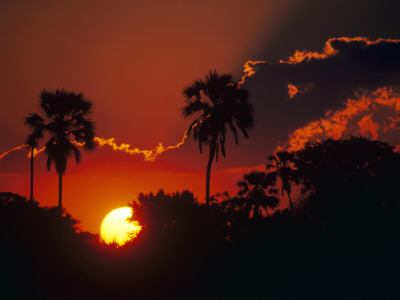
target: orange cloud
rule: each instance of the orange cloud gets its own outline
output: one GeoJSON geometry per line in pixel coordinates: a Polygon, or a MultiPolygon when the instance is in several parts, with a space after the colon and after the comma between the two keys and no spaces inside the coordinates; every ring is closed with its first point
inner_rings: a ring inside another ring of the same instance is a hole
{"type": "Polygon", "coordinates": [[[391,123],[384,127],[384,132],[386,132],[390,130],[390,129],[394,129],[398,127],[398,123],[400,122],[400,117],[389,117],[389,118],[391,122],[391,123]]]}
{"type": "Polygon", "coordinates": [[[288,85],[288,94],[291,100],[296,94],[297,94],[299,90],[298,89],[295,85],[289,84],[288,85]]]}
{"type": "Polygon", "coordinates": [[[332,46],[332,41],[343,41],[348,43],[355,41],[360,42],[364,42],[368,45],[382,43],[380,42],[385,42],[400,43],[400,40],[394,39],[379,39],[372,41],[367,38],[363,37],[351,37],[353,38],[345,37],[340,37],[338,38],[331,38],[327,40],[324,47],[321,52],[303,50],[303,51],[296,50],[294,54],[289,57],[287,61],[281,60],[280,59],[280,63],[292,64],[296,64],[300,63],[304,61],[309,61],[313,59],[320,60],[325,59],[328,57],[336,55],[338,51],[332,46]]]}
{"type": "Polygon", "coordinates": [[[306,83],[308,84],[297,85],[297,86],[292,84],[288,84],[288,94],[291,100],[292,99],[293,99],[295,95],[307,92],[308,91],[313,87],[312,83],[306,83]]]}
{"type": "Polygon", "coordinates": [[[23,149],[24,148],[29,146],[27,145],[20,145],[22,146],[18,146],[5,152],[0,155],[0,160],[4,157],[10,153],[14,151],[23,149]]]}
{"type": "Polygon", "coordinates": [[[243,65],[244,69],[243,71],[244,73],[243,77],[242,75],[242,79],[239,83],[238,81],[238,87],[239,87],[245,82],[246,78],[251,77],[256,73],[256,71],[254,67],[255,66],[259,64],[263,64],[267,62],[263,61],[255,61],[249,60],[243,65]]]}
{"type": "Polygon", "coordinates": [[[141,154],[144,156],[144,160],[147,161],[154,162],[157,156],[161,155],[163,152],[174,149],[178,148],[183,145],[185,140],[187,137],[187,131],[186,131],[181,141],[175,145],[168,146],[164,146],[162,143],[158,143],[158,145],[152,149],[146,150],[142,150],[136,147],[132,149],[130,144],[122,143],[119,145],[116,143],[114,138],[106,139],[95,137],[95,143],[96,141],[101,148],[106,145],[110,146],[113,150],[118,151],[122,151],[131,155],[136,155],[141,154]]]}
{"type": "Polygon", "coordinates": [[[328,111],[322,119],[310,122],[305,126],[296,130],[290,135],[288,140],[284,145],[279,147],[291,152],[299,150],[303,148],[307,142],[312,142],[328,138],[339,139],[351,135],[358,135],[368,137],[375,140],[379,138],[380,134],[387,132],[389,130],[400,130],[398,123],[400,120],[400,93],[388,88],[380,88],[373,92],[364,91],[359,93],[356,99],[348,99],[344,108],[336,111],[328,111]],[[380,113],[385,109],[385,114],[380,113]]]}
{"type": "MultiPolygon", "coordinates": [[[[99,146],[100,148],[106,145],[111,147],[115,151],[122,151],[131,155],[136,155],[141,154],[144,156],[144,160],[147,161],[154,162],[157,156],[161,155],[163,152],[167,151],[181,147],[184,143],[187,137],[187,131],[185,131],[184,135],[181,141],[175,145],[165,146],[162,143],[158,143],[158,145],[152,149],[145,149],[143,150],[136,147],[131,149],[131,145],[126,143],[122,143],[118,145],[115,141],[115,138],[103,139],[105,138],[95,137],[94,140],[99,146]]],[[[7,151],[0,155],[0,160],[11,152],[13,151],[20,150],[29,145],[22,145],[7,151]]],[[[34,157],[45,150],[45,146],[40,149],[34,149],[34,157]]],[[[84,146],[84,143],[73,142],[76,146],[84,146]]],[[[30,158],[30,152],[27,157],[30,158]]],[[[193,125],[196,126],[197,124],[193,125]]]]}
{"type": "Polygon", "coordinates": [[[372,121],[371,116],[372,118],[372,113],[367,116],[364,116],[358,123],[358,124],[360,128],[360,133],[365,136],[368,136],[370,133],[370,135],[373,140],[377,140],[378,136],[378,125],[377,123],[372,121]]]}

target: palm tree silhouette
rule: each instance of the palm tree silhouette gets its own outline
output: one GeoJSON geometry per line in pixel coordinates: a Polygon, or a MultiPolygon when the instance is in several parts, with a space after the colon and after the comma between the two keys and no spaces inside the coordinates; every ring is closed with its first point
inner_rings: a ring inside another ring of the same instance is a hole
{"type": "Polygon", "coordinates": [[[30,148],[30,158],[31,163],[30,174],[30,200],[33,201],[34,199],[33,193],[34,179],[34,150],[37,146],[40,139],[43,138],[43,133],[45,129],[45,123],[42,117],[35,113],[31,113],[28,117],[25,118],[25,124],[29,126],[32,131],[26,138],[25,142],[30,148]]]}
{"type": "Polygon", "coordinates": [[[290,166],[294,161],[294,154],[286,151],[280,151],[275,154],[270,156],[268,158],[271,163],[266,166],[268,170],[273,169],[275,170],[270,173],[275,177],[280,177],[282,182],[282,188],[281,193],[283,197],[284,193],[285,191],[288,196],[291,214],[293,214],[293,207],[291,197],[291,191],[292,185],[294,178],[294,169],[290,166]]]}
{"type": "Polygon", "coordinates": [[[238,182],[237,185],[240,189],[238,195],[246,198],[244,204],[246,207],[249,214],[253,211],[252,219],[262,218],[261,208],[265,209],[268,216],[268,208],[273,209],[277,207],[279,203],[279,199],[274,195],[277,195],[277,190],[273,188],[268,188],[275,185],[275,177],[271,173],[267,173],[258,171],[251,171],[243,176],[243,179],[238,182]]]}
{"type": "Polygon", "coordinates": [[[57,89],[55,92],[42,91],[40,98],[40,105],[44,112],[47,118],[46,127],[46,131],[51,135],[45,146],[45,152],[47,155],[47,168],[49,171],[54,161],[55,169],[59,176],[59,199],[58,206],[61,211],[62,207],[62,175],[65,174],[68,159],[73,154],[78,164],[81,159],[81,153],[77,147],[77,143],[81,143],[86,150],[93,150],[97,147],[94,141],[95,134],[94,129],[94,123],[88,119],[88,115],[91,113],[93,106],[92,102],[88,101],[82,94],[75,94],[75,93],[57,89]]]}
{"type": "Polygon", "coordinates": [[[196,80],[191,86],[186,88],[183,92],[186,104],[183,108],[183,113],[184,117],[188,117],[197,114],[201,115],[193,121],[187,131],[188,137],[193,129],[193,138],[199,141],[199,149],[202,154],[202,145],[209,145],[209,157],[206,172],[206,206],[209,207],[210,199],[210,178],[211,168],[214,158],[218,161],[219,150],[225,158],[225,139],[227,128],[233,133],[236,144],[238,144],[238,129],[242,132],[245,138],[248,138],[247,130],[254,126],[253,107],[247,100],[248,94],[246,90],[239,88],[238,84],[232,81],[232,75],[228,74],[219,75],[216,71],[210,71],[205,76],[205,80],[196,80]]]}

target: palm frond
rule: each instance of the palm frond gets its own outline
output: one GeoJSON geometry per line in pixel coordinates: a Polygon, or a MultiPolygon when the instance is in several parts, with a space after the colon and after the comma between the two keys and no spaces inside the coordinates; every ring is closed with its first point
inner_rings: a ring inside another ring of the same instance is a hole
{"type": "Polygon", "coordinates": [[[248,132],[254,125],[254,110],[252,105],[247,101],[248,97],[247,91],[238,87],[237,83],[233,81],[231,74],[218,74],[215,70],[211,70],[205,75],[204,80],[195,80],[191,86],[187,87],[182,91],[185,98],[185,105],[182,109],[183,116],[188,117],[198,113],[200,116],[195,119],[187,131],[187,137],[193,132],[193,139],[198,140],[200,153],[203,153],[203,145],[211,144],[215,143],[215,160],[219,160],[219,151],[221,151],[222,156],[226,156],[225,142],[227,127],[232,132],[236,144],[238,144],[238,130],[242,132],[245,138],[249,137],[248,132]]]}
{"type": "Polygon", "coordinates": [[[231,121],[230,123],[229,121],[229,126],[232,133],[234,135],[235,143],[238,144],[238,136],[236,128],[231,121]]]}
{"type": "Polygon", "coordinates": [[[81,159],[81,155],[80,151],[76,146],[71,143],[70,142],[70,147],[72,151],[73,152],[75,157],[76,163],[80,163],[81,159]]]}

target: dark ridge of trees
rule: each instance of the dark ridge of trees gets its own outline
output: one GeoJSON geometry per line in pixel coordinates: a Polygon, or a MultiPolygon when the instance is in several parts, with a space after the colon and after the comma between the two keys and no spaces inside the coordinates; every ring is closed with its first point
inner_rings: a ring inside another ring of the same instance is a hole
{"type": "Polygon", "coordinates": [[[38,297],[45,299],[64,299],[63,292],[74,280],[76,275],[80,270],[80,265],[85,263],[85,267],[91,268],[89,251],[92,235],[85,233],[77,233],[75,228],[78,224],[77,220],[67,213],[62,212],[56,207],[49,208],[45,207],[39,207],[38,203],[12,193],[0,193],[0,234],[1,244],[0,251],[1,277],[1,298],[6,299],[34,299],[38,297]]]}
{"type": "Polygon", "coordinates": [[[231,197],[227,192],[211,196],[209,206],[199,203],[190,190],[170,194],[161,190],[156,193],[141,194],[130,204],[135,210],[134,218],[142,223],[143,229],[136,239],[119,248],[98,244],[96,236],[76,230],[78,222],[66,213],[59,214],[55,208],[43,208],[33,201],[12,193],[0,193],[0,259],[2,276],[1,287],[4,298],[85,299],[231,299],[393,299],[397,297],[400,244],[400,192],[396,183],[400,182],[399,156],[388,144],[359,138],[337,141],[329,140],[307,145],[304,150],[294,153],[287,166],[292,169],[291,178],[293,187],[300,190],[299,196],[292,191],[293,211],[276,209],[268,215],[261,212],[254,218],[255,198],[267,195],[278,175],[273,168],[270,172],[252,172],[242,177],[249,189],[231,197]],[[253,184],[253,174],[258,179],[259,185],[253,184]],[[263,182],[268,176],[269,184],[263,182]]]}
{"type": "Polygon", "coordinates": [[[94,141],[95,133],[94,123],[89,118],[93,108],[93,103],[83,97],[82,93],[77,94],[72,92],[57,89],[54,93],[44,90],[41,92],[39,101],[41,108],[45,114],[45,119],[34,112],[25,118],[25,122],[33,132],[27,137],[26,142],[31,147],[31,200],[33,200],[33,152],[39,141],[45,133],[49,134],[50,138],[45,144],[45,152],[47,155],[47,169],[50,170],[52,164],[54,163],[56,171],[59,176],[59,184],[58,207],[62,211],[62,177],[66,171],[68,159],[73,155],[78,164],[81,159],[81,153],[76,143],[83,143],[83,147],[87,150],[93,150],[97,147],[94,141]]]}
{"type": "Polygon", "coordinates": [[[399,191],[397,186],[400,181],[400,157],[398,153],[393,152],[393,147],[385,143],[358,137],[353,137],[347,140],[328,140],[307,145],[303,150],[296,152],[294,157],[296,182],[301,186],[302,209],[307,211],[306,215],[318,219],[324,223],[339,223],[360,221],[365,222],[369,220],[378,220],[386,215],[389,211],[399,213],[399,191]]]}
{"type": "Polygon", "coordinates": [[[218,161],[220,151],[225,158],[225,147],[226,131],[231,131],[234,136],[236,145],[238,142],[238,131],[241,131],[246,139],[249,137],[248,130],[253,128],[254,124],[254,109],[250,102],[248,102],[248,92],[240,87],[237,83],[233,81],[231,74],[219,74],[215,71],[210,71],[205,75],[205,79],[195,80],[193,84],[185,89],[183,92],[186,104],[183,108],[183,116],[188,117],[195,115],[201,115],[192,122],[187,131],[187,137],[193,132],[193,138],[199,142],[199,149],[201,154],[203,145],[209,145],[209,157],[206,172],[206,205],[208,208],[210,201],[210,183],[211,169],[214,159],[218,161]]]}

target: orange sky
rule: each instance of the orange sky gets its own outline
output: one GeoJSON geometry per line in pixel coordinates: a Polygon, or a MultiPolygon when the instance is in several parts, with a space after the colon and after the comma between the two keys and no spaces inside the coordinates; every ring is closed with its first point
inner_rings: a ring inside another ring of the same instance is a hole
{"type": "MultiPolygon", "coordinates": [[[[31,112],[38,112],[38,96],[41,90],[60,88],[82,93],[95,104],[93,119],[96,123],[97,136],[104,138],[114,137],[117,144],[124,142],[141,149],[152,149],[162,142],[165,146],[178,144],[191,120],[182,119],[180,109],[184,104],[182,90],[194,80],[202,76],[210,69],[233,74],[238,81],[243,74],[243,64],[248,60],[275,62],[285,60],[297,50],[309,49],[320,51],[327,40],[334,36],[353,35],[390,38],[400,37],[398,30],[392,32],[392,19],[376,10],[378,1],[366,1],[365,16],[358,9],[355,3],[342,10],[342,1],[333,1],[328,6],[312,5],[310,1],[285,0],[281,1],[140,1],[42,1],[14,1],[0,4],[0,97],[2,105],[0,124],[0,154],[23,143],[28,130],[22,120],[31,112]],[[357,24],[339,22],[334,14],[340,11],[357,19],[357,24]],[[380,27],[369,25],[376,12],[376,19],[383,18],[380,27]]],[[[108,211],[131,201],[141,192],[155,191],[162,187],[169,192],[189,188],[200,200],[204,198],[205,167],[207,156],[199,154],[197,143],[189,139],[181,148],[163,153],[153,162],[144,162],[142,155],[132,156],[104,147],[84,156],[81,164],[69,163],[64,181],[63,204],[72,215],[82,221],[82,229],[97,233],[102,219],[108,211]]],[[[259,113],[255,132],[250,132],[250,141],[240,139],[238,147],[228,140],[227,157],[213,165],[212,192],[235,191],[234,183],[241,177],[240,167],[245,169],[265,164],[266,158],[282,139],[263,135],[263,118],[268,116],[268,109],[264,107],[257,89],[245,85],[259,113]]],[[[27,151],[23,150],[9,155],[0,162],[0,191],[10,191],[29,196],[29,160],[25,158],[27,151]]],[[[54,170],[46,172],[44,155],[39,155],[36,160],[35,197],[43,205],[57,205],[57,178],[54,170]]]]}

